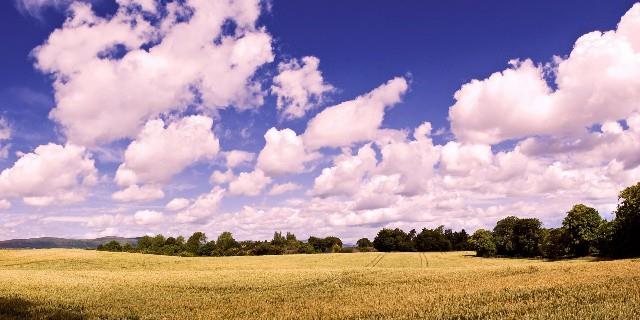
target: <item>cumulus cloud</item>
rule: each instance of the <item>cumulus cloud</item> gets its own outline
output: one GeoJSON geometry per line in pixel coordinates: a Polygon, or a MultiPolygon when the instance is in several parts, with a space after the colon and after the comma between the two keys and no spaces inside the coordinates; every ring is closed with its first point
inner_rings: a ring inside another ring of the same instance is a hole
{"type": "Polygon", "coordinates": [[[165,126],[165,122],[159,119],[149,121],[136,138],[128,147],[125,152],[124,161],[119,167],[115,176],[115,180],[118,185],[128,187],[138,184],[163,184],[169,182],[171,178],[193,163],[203,159],[211,159],[219,152],[219,141],[211,131],[213,120],[205,116],[188,116],[165,126]]]}
{"type": "Polygon", "coordinates": [[[216,213],[220,202],[224,196],[225,190],[219,187],[214,187],[210,192],[199,196],[187,207],[176,214],[176,221],[180,223],[191,223],[200,222],[210,217],[216,213]]]}
{"type": "Polygon", "coordinates": [[[153,185],[146,185],[140,186],[135,184],[129,186],[122,190],[116,192],[112,194],[112,199],[118,201],[124,202],[143,201],[149,201],[164,198],[165,195],[163,191],[159,186],[153,185]]]}
{"type": "Polygon", "coordinates": [[[335,89],[329,84],[325,83],[322,74],[318,69],[320,61],[317,57],[307,56],[298,61],[297,59],[293,59],[287,62],[283,62],[278,65],[279,74],[273,78],[273,84],[270,91],[277,97],[277,107],[281,114],[286,119],[291,119],[300,118],[323,101],[325,95],[335,89]]]}
{"type": "Polygon", "coordinates": [[[350,146],[354,143],[371,140],[375,137],[384,117],[385,109],[393,106],[401,101],[402,95],[408,90],[408,84],[406,78],[398,77],[391,80],[368,93],[351,100],[326,108],[309,121],[303,137],[305,145],[310,148],[350,146]]]}
{"type": "MultiPolygon", "coordinates": [[[[15,5],[19,12],[20,12],[24,15],[27,15],[41,20],[43,19],[42,15],[44,11],[48,9],[63,10],[67,8],[74,0],[20,0],[15,0],[15,5]]],[[[91,3],[95,3],[101,0],[75,0],[76,1],[91,3]]]]}
{"type": "Polygon", "coordinates": [[[271,176],[275,176],[290,173],[299,173],[305,171],[305,163],[318,157],[318,153],[311,153],[306,150],[301,137],[296,135],[294,131],[290,129],[277,130],[276,128],[271,128],[266,132],[264,136],[266,143],[264,147],[259,154],[257,162],[257,167],[265,173],[271,176]]]}
{"type": "Polygon", "coordinates": [[[83,200],[89,187],[94,186],[97,182],[97,171],[94,165],[94,161],[84,147],[71,144],[62,145],[50,144],[38,146],[33,152],[24,154],[9,168],[3,170],[0,174],[0,198],[23,197],[25,203],[32,205],[47,205],[54,202],[67,203],[83,200]]]}
{"type": "Polygon", "coordinates": [[[12,205],[11,202],[5,199],[0,199],[0,209],[3,210],[11,208],[12,205]]]}
{"type": "Polygon", "coordinates": [[[271,188],[268,194],[271,195],[278,195],[286,193],[292,191],[298,190],[303,188],[303,186],[295,183],[289,182],[281,184],[274,184],[271,188]]]}
{"type": "Polygon", "coordinates": [[[3,117],[0,117],[0,159],[6,159],[8,156],[11,145],[9,144],[5,144],[4,141],[6,141],[10,139],[12,135],[12,131],[10,126],[8,120],[3,117]]]}
{"type": "Polygon", "coordinates": [[[87,3],[74,2],[69,8],[70,15],[62,27],[52,32],[46,42],[33,50],[37,68],[42,72],[53,75],[56,104],[50,115],[62,128],[69,140],[82,145],[94,145],[134,136],[147,120],[172,111],[181,111],[194,105],[203,110],[214,110],[231,106],[243,111],[261,105],[265,94],[254,76],[259,67],[273,60],[270,34],[256,24],[260,11],[260,1],[214,1],[192,0],[159,4],[163,10],[153,10],[150,1],[120,1],[117,11],[110,17],[97,16],[87,3]]]}
{"type": "Polygon", "coordinates": [[[174,198],[166,205],[166,209],[172,211],[178,211],[183,209],[187,207],[191,203],[189,199],[183,198],[174,198]]]}
{"type": "Polygon", "coordinates": [[[360,187],[362,180],[368,172],[372,171],[375,167],[377,162],[375,152],[369,143],[358,150],[357,155],[343,154],[337,157],[334,161],[334,166],[329,168],[324,168],[321,173],[314,181],[313,194],[319,196],[342,195],[354,195],[360,187]]]}
{"type": "Polygon", "coordinates": [[[152,225],[162,223],[164,220],[164,214],[161,212],[150,210],[139,210],[134,215],[134,220],[136,224],[141,225],[152,225]]]}
{"type": "Polygon", "coordinates": [[[218,184],[220,185],[228,183],[234,180],[235,179],[235,175],[231,169],[227,169],[229,170],[222,172],[224,171],[215,170],[211,175],[209,181],[213,184],[218,184]]]}
{"type": "Polygon", "coordinates": [[[239,150],[233,150],[224,152],[227,168],[234,168],[247,165],[251,163],[256,157],[255,153],[239,150]]]}
{"type": "Polygon", "coordinates": [[[512,67],[482,80],[474,80],[464,85],[454,95],[456,102],[451,108],[449,114],[453,132],[460,141],[490,144],[535,135],[560,135],[565,136],[580,133],[592,125],[625,118],[640,108],[637,103],[640,97],[640,4],[635,4],[622,18],[616,30],[604,32],[595,31],[581,36],[575,43],[572,51],[567,58],[557,57],[549,69],[535,64],[530,60],[512,62],[512,67]],[[552,89],[547,83],[547,75],[555,82],[557,89],[552,89]]]}
{"type": "Polygon", "coordinates": [[[240,173],[236,179],[229,184],[229,190],[230,194],[235,195],[257,196],[271,183],[272,179],[266,175],[261,169],[257,169],[251,172],[244,172],[240,173]]]}

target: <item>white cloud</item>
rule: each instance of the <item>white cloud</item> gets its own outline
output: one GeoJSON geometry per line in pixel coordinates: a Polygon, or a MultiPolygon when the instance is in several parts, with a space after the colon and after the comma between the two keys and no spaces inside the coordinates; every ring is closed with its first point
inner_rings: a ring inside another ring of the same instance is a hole
{"type": "Polygon", "coordinates": [[[323,101],[325,95],[335,89],[329,84],[325,83],[322,74],[318,68],[320,62],[318,58],[311,56],[301,58],[301,62],[295,59],[278,64],[278,68],[279,74],[273,78],[273,84],[271,88],[272,93],[277,96],[277,107],[281,114],[286,119],[291,119],[300,118],[323,101]]]}
{"type": "Polygon", "coordinates": [[[223,152],[226,160],[226,164],[228,168],[234,168],[247,165],[251,163],[256,157],[255,153],[239,150],[230,150],[232,151],[223,152]]]}
{"type": "MultiPolygon", "coordinates": [[[[46,42],[33,51],[37,68],[45,73],[53,74],[56,104],[50,116],[61,125],[69,140],[84,145],[96,145],[135,135],[147,120],[172,111],[181,111],[194,104],[203,110],[213,110],[230,106],[243,110],[261,105],[265,94],[258,80],[253,80],[257,68],[273,60],[270,35],[256,25],[260,10],[260,2],[256,0],[226,2],[191,0],[183,2],[169,2],[155,14],[151,12],[143,13],[129,7],[132,1],[121,1],[118,9],[112,17],[98,17],[87,4],[75,2],[70,7],[70,16],[61,28],[52,32],[46,42]],[[225,21],[234,21],[236,27],[231,34],[226,34],[225,21]],[[148,20],[161,20],[152,25],[148,20]],[[164,10],[168,14],[160,16],[164,10]]],[[[148,1],[138,1],[145,8],[149,8],[148,1]]]]}
{"type": "Polygon", "coordinates": [[[213,134],[211,130],[213,122],[211,118],[203,116],[190,116],[171,123],[167,127],[162,120],[152,120],[147,123],[136,139],[130,144],[125,152],[124,161],[117,170],[115,180],[120,186],[128,186],[141,183],[163,184],[169,182],[171,178],[193,163],[203,159],[212,159],[219,151],[219,141],[213,134]]]}
{"type": "Polygon", "coordinates": [[[91,158],[84,147],[68,144],[64,146],[51,143],[50,144],[38,146],[33,152],[24,154],[9,168],[3,170],[0,174],[0,198],[23,197],[26,204],[40,205],[45,203],[49,204],[54,201],[62,203],[76,202],[83,199],[87,192],[87,188],[97,184],[97,171],[91,158]]]}
{"type": "Polygon", "coordinates": [[[134,215],[134,220],[136,224],[141,225],[152,225],[162,223],[164,220],[164,216],[162,212],[155,211],[151,210],[139,210],[134,215]]]}
{"type": "Polygon", "coordinates": [[[112,199],[118,201],[124,202],[143,201],[148,201],[160,199],[164,197],[165,195],[162,189],[155,185],[145,185],[139,186],[134,184],[129,186],[122,190],[116,192],[112,194],[112,199]]]}
{"type": "Polygon", "coordinates": [[[325,109],[310,120],[303,136],[305,145],[310,148],[350,146],[354,143],[371,140],[375,137],[384,117],[385,109],[399,103],[403,94],[408,90],[408,84],[405,78],[397,77],[366,94],[356,98],[325,109]]]}
{"type": "Polygon", "coordinates": [[[302,189],[303,186],[295,183],[289,182],[281,184],[274,184],[270,190],[268,194],[273,196],[283,194],[292,191],[302,189]]]}
{"type": "MultiPolygon", "coordinates": [[[[15,4],[17,9],[24,15],[28,15],[38,19],[42,21],[42,15],[43,11],[52,8],[58,10],[62,10],[68,7],[74,0],[20,0],[15,0],[15,4]]],[[[75,0],[76,1],[91,3],[95,3],[101,0],[75,0]]]]}
{"type": "Polygon", "coordinates": [[[263,191],[265,187],[271,183],[272,179],[264,174],[263,170],[257,169],[251,172],[244,172],[240,173],[238,177],[233,181],[229,185],[229,190],[230,194],[235,195],[257,196],[263,191]]]}
{"type": "Polygon", "coordinates": [[[12,135],[12,132],[11,127],[8,122],[4,117],[0,117],[0,159],[5,159],[7,158],[9,154],[9,150],[11,146],[10,144],[4,144],[4,141],[10,139],[12,135]]]}
{"type": "Polygon", "coordinates": [[[595,31],[584,35],[577,40],[569,56],[565,58],[556,57],[551,69],[536,66],[529,60],[512,62],[513,67],[494,74],[483,80],[474,80],[464,85],[455,95],[456,102],[451,108],[449,113],[453,132],[460,141],[492,144],[507,140],[536,135],[569,136],[582,133],[592,125],[623,119],[640,109],[637,102],[640,98],[640,4],[636,4],[622,18],[616,31],[603,32],[595,31]],[[552,78],[557,86],[555,91],[547,85],[546,75],[552,78]]]}
{"type": "Polygon", "coordinates": [[[359,190],[362,181],[366,174],[374,169],[377,162],[375,152],[369,143],[358,150],[357,155],[343,154],[337,157],[334,161],[334,166],[329,168],[324,168],[319,176],[314,180],[313,194],[320,196],[343,195],[353,195],[359,190]]]}
{"type": "Polygon", "coordinates": [[[11,202],[5,199],[0,199],[0,210],[3,210],[10,209],[12,205],[11,202]]]}
{"type": "Polygon", "coordinates": [[[219,185],[228,183],[234,180],[235,176],[232,170],[228,168],[228,170],[224,172],[217,170],[212,173],[209,180],[211,184],[219,184],[219,185]]]}
{"type": "Polygon", "coordinates": [[[166,209],[172,211],[178,211],[183,209],[187,207],[191,203],[189,199],[183,198],[174,198],[166,205],[166,209]]]}
{"type": "Polygon", "coordinates": [[[216,213],[220,202],[224,196],[225,190],[215,186],[209,193],[201,195],[196,199],[186,208],[178,213],[175,220],[180,223],[189,223],[200,222],[216,213]]]}
{"type": "Polygon", "coordinates": [[[308,153],[305,149],[302,138],[296,135],[294,131],[290,129],[277,130],[276,128],[271,128],[266,132],[264,136],[266,143],[264,147],[259,154],[257,162],[257,167],[270,176],[275,176],[290,173],[302,173],[305,169],[305,163],[318,157],[319,155],[315,153],[308,153]]]}

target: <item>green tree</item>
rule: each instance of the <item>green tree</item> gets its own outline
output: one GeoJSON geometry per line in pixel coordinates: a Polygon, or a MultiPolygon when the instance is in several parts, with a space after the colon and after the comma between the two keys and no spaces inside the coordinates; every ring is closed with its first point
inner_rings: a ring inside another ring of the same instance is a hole
{"type": "Polygon", "coordinates": [[[598,238],[598,230],[603,221],[603,220],[597,210],[582,204],[577,204],[567,214],[563,221],[563,227],[566,232],[566,237],[567,237],[569,253],[575,256],[585,256],[595,252],[598,238]]]}
{"type": "Polygon", "coordinates": [[[360,238],[356,243],[357,247],[360,249],[365,248],[369,248],[373,247],[373,243],[367,238],[360,238]]]}
{"type": "Polygon", "coordinates": [[[541,250],[543,257],[550,259],[558,259],[566,256],[568,252],[568,239],[566,229],[562,228],[556,228],[554,229],[545,230],[543,240],[541,246],[541,250]]]}
{"type": "MultiPolygon", "coordinates": [[[[420,233],[416,235],[414,241],[416,250],[423,252],[436,251],[449,251],[452,249],[452,245],[450,241],[447,237],[444,232],[444,226],[440,226],[433,230],[424,228],[420,233]]],[[[447,231],[451,233],[451,229],[447,231]]]]}
{"type": "Polygon", "coordinates": [[[541,255],[540,247],[542,240],[542,225],[539,219],[535,218],[527,218],[525,219],[519,219],[515,226],[514,231],[516,246],[516,255],[526,257],[533,257],[541,255]]]}
{"type": "Polygon", "coordinates": [[[476,255],[480,257],[490,257],[495,256],[497,251],[492,232],[484,229],[478,229],[469,239],[469,244],[472,249],[476,251],[476,255]]]}
{"type": "Polygon", "coordinates": [[[374,248],[379,251],[383,252],[398,251],[404,252],[411,251],[415,251],[414,242],[415,234],[415,230],[410,231],[412,232],[407,233],[402,230],[398,228],[394,229],[389,229],[385,228],[380,230],[374,239],[373,244],[374,248]]]}
{"type": "Polygon", "coordinates": [[[193,255],[197,255],[199,250],[201,246],[205,244],[207,240],[205,233],[201,232],[195,232],[189,238],[186,243],[185,247],[186,251],[193,255]]]}
{"type": "Polygon", "coordinates": [[[222,232],[218,237],[216,241],[216,249],[223,255],[229,255],[229,250],[239,247],[239,246],[238,242],[234,239],[232,233],[230,232],[222,232]]]}
{"type": "Polygon", "coordinates": [[[514,230],[517,224],[520,219],[514,216],[510,216],[503,219],[499,220],[493,230],[493,237],[498,255],[513,256],[515,255],[517,250],[516,243],[516,238],[514,234],[514,230]]]}
{"type": "Polygon", "coordinates": [[[625,188],[619,195],[619,202],[615,214],[613,239],[614,253],[618,256],[627,257],[640,256],[640,182],[635,185],[625,188]]]}
{"type": "Polygon", "coordinates": [[[120,252],[122,251],[122,247],[120,243],[118,241],[112,240],[100,246],[98,246],[98,250],[103,251],[120,252]]]}

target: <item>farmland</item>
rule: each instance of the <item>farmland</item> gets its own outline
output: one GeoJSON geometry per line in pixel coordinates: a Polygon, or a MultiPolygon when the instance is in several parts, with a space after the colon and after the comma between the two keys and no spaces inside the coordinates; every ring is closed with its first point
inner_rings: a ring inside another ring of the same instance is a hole
{"type": "Polygon", "coordinates": [[[470,252],[428,253],[373,253],[191,258],[67,249],[0,251],[0,319],[40,318],[45,319],[206,319],[252,318],[363,319],[387,318],[398,319],[425,318],[439,319],[478,318],[555,318],[559,319],[610,318],[632,318],[640,313],[640,259],[601,261],[582,259],[551,262],[535,259],[477,258],[470,252]]]}

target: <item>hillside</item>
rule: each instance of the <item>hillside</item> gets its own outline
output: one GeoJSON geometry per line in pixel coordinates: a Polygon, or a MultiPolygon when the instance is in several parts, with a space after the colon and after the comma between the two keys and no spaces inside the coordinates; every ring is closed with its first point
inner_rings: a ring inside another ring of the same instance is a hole
{"type": "Polygon", "coordinates": [[[118,241],[122,243],[128,242],[134,244],[137,242],[138,238],[108,237],[104,237],[93,239],[72,239],[49,237],[40,237],[42,238],[19,239],[0,241],[0,248],[5,249],[16,249],[31,248],[35,249],[54,248],[79,248],[83,249],[88,248],[95,248],[99,245],[114,240],[118,241]]]}

